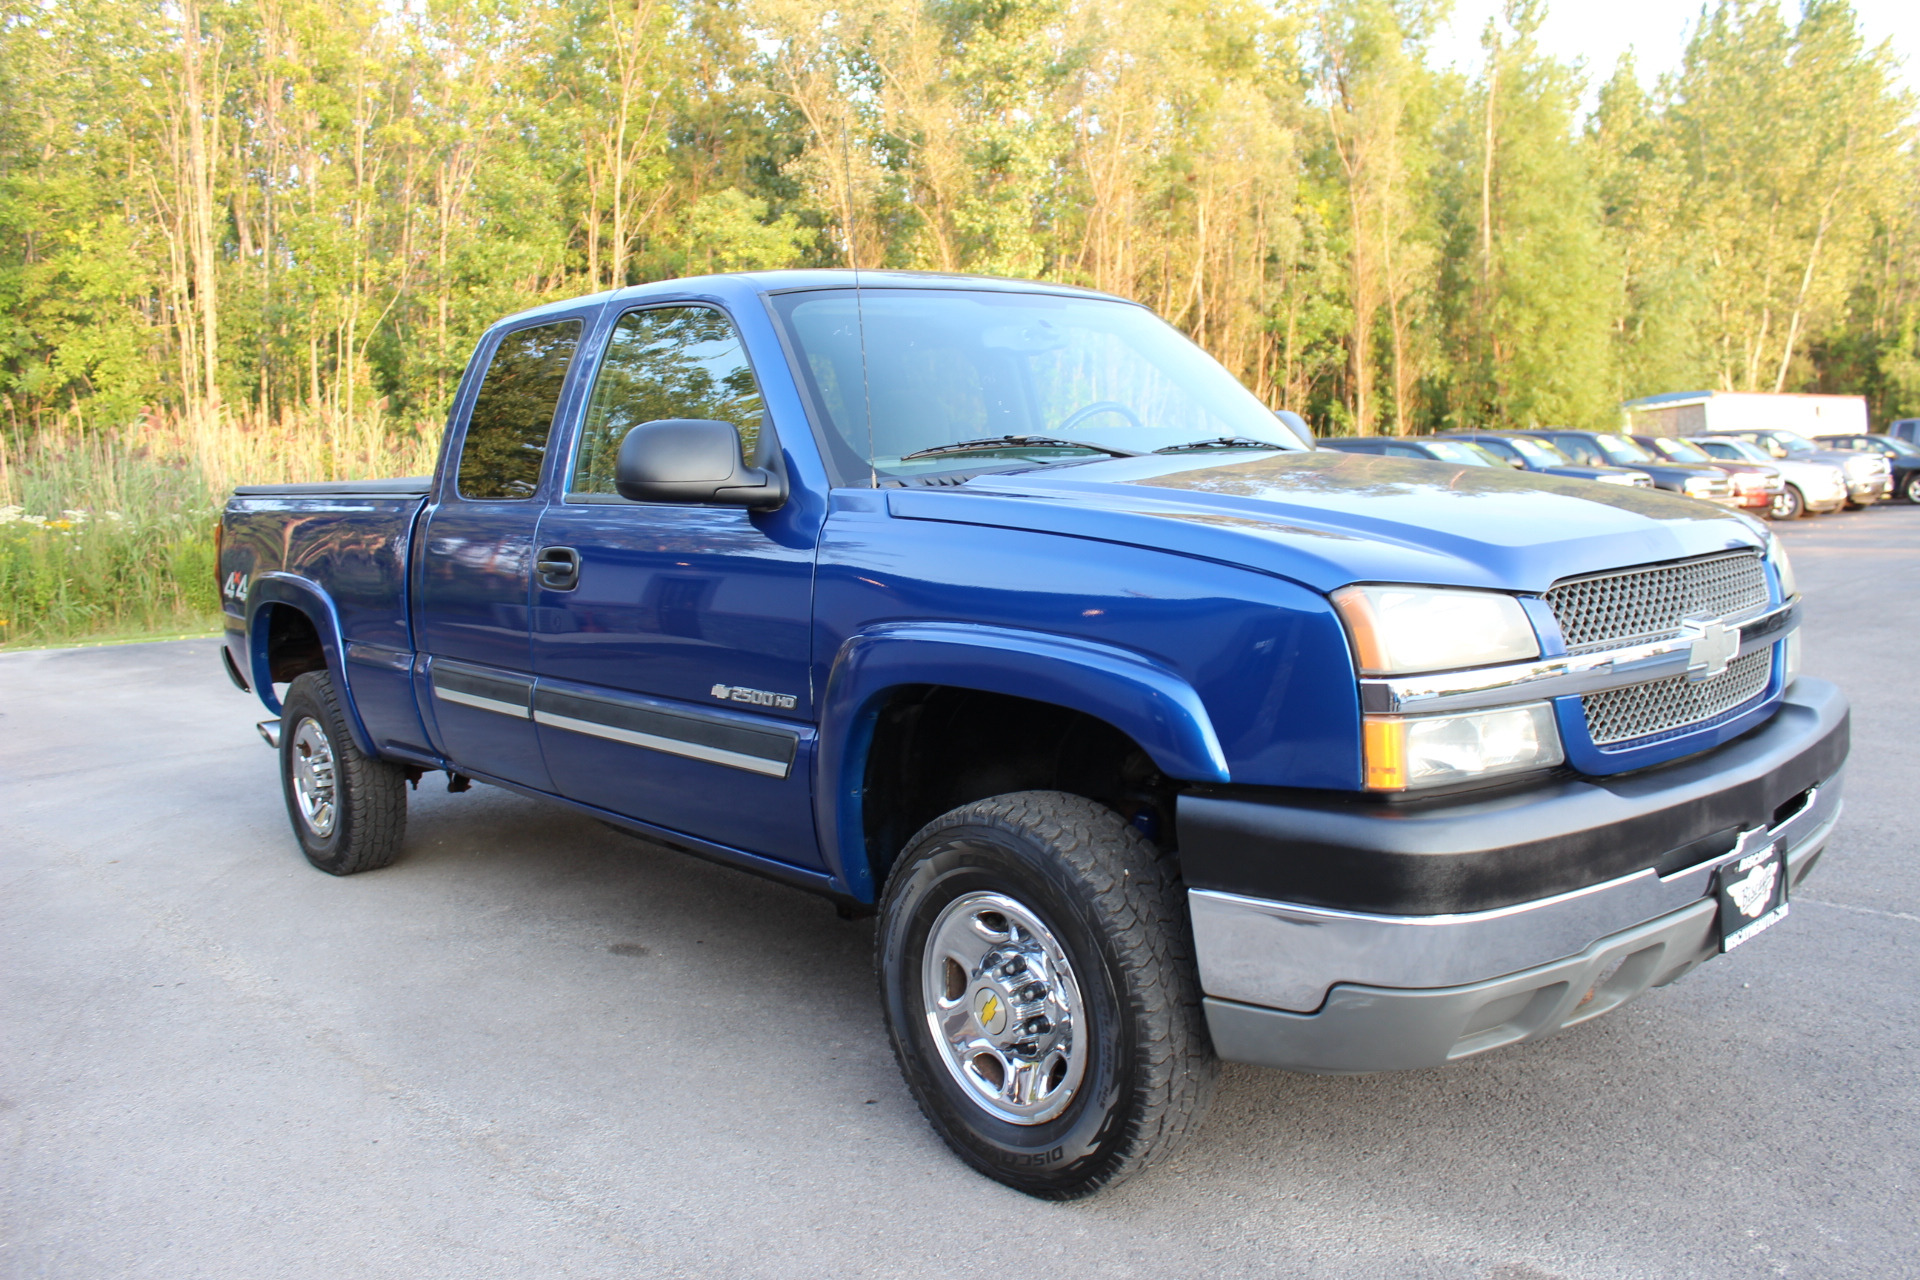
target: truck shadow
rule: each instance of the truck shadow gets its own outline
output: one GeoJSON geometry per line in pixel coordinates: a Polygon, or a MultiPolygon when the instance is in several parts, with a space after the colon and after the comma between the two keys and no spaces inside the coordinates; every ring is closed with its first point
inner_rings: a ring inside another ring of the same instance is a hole
{"type": "MultiPolygon", "coordinates": [[[[1259,1238],[1312,1252],[1350,1249],[1356,1222],[1429,1240],[1509,1239],[1521,1253],[1564,1268],[1559,1244],[1584,1205],[1630,1211],[1651,1237],[1686,1238],[1704,1221],[1813,1213],[1815,1194],[1786,1171],[1804,1167],[1806,1152],[1842,1140],[1863,1149],[1886,1145],[1862,1119],[1837,1139],[1832,1110],[1818,1105],[1823,1072],[1871,1070],[1865,1046],[1821,1044],[1809,990],[1816,934],[1792,919],[1759,945],[1595,1023],[1442,1070],[1357,1077],[1312,1077],[1230,1065],[1203,1135],[1163,1167],[1091,1200],[1053,1207],[1012,1195],[963,1169],[929,1133],[896,1074],[873,992],[871,921],[846,922],[816,897],[630,837],[560,807],[484,788],[454,797],[420,792],[405,858],[388,873],[438,897],[454,932],[511,934],[504,947],[538,969],[555,1004],[627,1019],[646,1054],[579,1065],[569,1083],[610,1127],[669,1143],[682,1125],[719,1124],[753,1135],[804,1131],[886,1149],[889,1177],[912,1176],[1034,1228],[1063,1218],[1133,1230],[1167,1219],[1188,1223],[1194,1244],[1236,1250],[1259,1238]],[[704,1095],[683,1086],[722,1061],[725,1077],[704,1095]]],[[[763,1153],[780,1164],[824,1162],[855,1196],[888,1194],[879,1173],[854,1172],[834,1139],[805,1153],[763,1153]]],[[[1709,1271],[1750,1264],[1746,1236],[1704,1246],[1698,1263],[1709,1271]]]]}

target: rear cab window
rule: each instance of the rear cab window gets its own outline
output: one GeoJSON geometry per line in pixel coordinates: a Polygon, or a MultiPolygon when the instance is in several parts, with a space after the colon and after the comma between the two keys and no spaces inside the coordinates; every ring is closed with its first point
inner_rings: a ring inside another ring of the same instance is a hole
{"type": "Polygon", "coordinates": [[[562,391],[581,336],[582,321],[573,319],[511,331],[500,340],[476,396],[463,439],[455,486],[460,497],[472,500],[529,500],[536,493],[562,391]]]}

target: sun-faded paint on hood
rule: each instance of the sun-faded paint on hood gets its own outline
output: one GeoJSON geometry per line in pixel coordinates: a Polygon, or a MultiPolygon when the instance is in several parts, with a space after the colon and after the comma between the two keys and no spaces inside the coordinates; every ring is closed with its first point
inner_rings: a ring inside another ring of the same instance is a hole
{"type": "Polygon", "coordinates": [[[1217,452],[1117,460],[979,477],[951,489],[893,489],[887,499],[894,517],[1024,529],[1160,549],[1269,572],[1326,592],[1353,582],[1390,581],[1538,592],[1571,575],[1765,544],[1766,532],[1757,522],[1712,505],[1666,493],[1492,468],[1340,452],[1217,452]]]}

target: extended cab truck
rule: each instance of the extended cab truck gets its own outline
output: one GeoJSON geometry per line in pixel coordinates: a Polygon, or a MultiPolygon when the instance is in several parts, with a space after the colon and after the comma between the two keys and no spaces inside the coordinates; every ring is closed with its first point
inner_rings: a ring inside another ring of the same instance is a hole
{"type": "Polygon", "coordinates": [[[1781,917],[1837,821],[1849,718],[1838,690],[1795,673],[1798,604],[1786,557],[1756,521],[1671,494],[1476,467],[1313,450],[1299,419],[1272,414],[1201,351],[1138,305],[1071,288],[968,278],[818,271],[672,281],[548,306],[502,321],[481,340],[454,402],[434,478],[240,489],[226,508],[221,555],[229,674],[267,703],[294,832],[313,865],[338,875],[385,865],[401,851],[407,781],[432,770],[542,796],[653,839],[830,896],[849,913],[876,912],[881,1001],[903,1074],[931,1123],[966,1161],[1014,1187],[1049,1198],[1086,1194],[1162,1156],[1198,1123],[1221,1058],[1322,1073],[1435,1066],[1586,1021],[1683,974],[1781,917]]]}

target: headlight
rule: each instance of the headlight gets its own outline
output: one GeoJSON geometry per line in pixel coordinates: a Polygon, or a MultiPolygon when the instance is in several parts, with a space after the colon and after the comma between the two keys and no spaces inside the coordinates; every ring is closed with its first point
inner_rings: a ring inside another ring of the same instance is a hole
{"type": "Polygon", "coordinates": [[[1843,465],[1849,474],[1858,477],[1867,477],[1876,473],[1878,469],[1874,460],[1864,457],[1857,457],[1846,460],[1843,465]]]}
{"type": "Polygon", "coordinates": [[[1397,791],[1424,788],[1559,765],[1565,758],[1549,703],[1541,702],[1455,715],[1410,718],[1368,717],[1364,725],[1365,778],[1368,789],[1397,791]]]}
{"type": "Polygon", "coordinates": [[[1719,482],[1714,478],[1701,476],[1687,478],[1683,483],[1683,492],[1689,495],[1697,495],[1709,493],[1719,487],[1719,482]]]}
{"type": "Polygon", "coordinates": [[[1352,586],[1336,592],[1331,596],[1347,627],[1361,672],[1372,676],[1447,670],[1529,659],[1540,655],[1537,639],[1523,609],[1513,597],[1493,592],[1401,586],[1352,586]]]}
{"type": "Polygon", "coordinates": [[[1790,600],[1798,594],[1796,578],[1783,544],[1777,536],[1770,540],[1766,558],[1776,575],[1783,600],[1790,600]]]}
{"type": "Polygon", "coordinates": [[[1769,486],[1767,477],[1758,473],[1734,473],[1731,478],[1734,487],[1737,492],[1750,494],[1754,492],[1765,491],[1769,486]]]}

